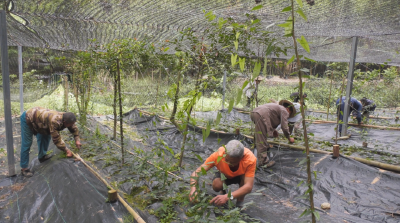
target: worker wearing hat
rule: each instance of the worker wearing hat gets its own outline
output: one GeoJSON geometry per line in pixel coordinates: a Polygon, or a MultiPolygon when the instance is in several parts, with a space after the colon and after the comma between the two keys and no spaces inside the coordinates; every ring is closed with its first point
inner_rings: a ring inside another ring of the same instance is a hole
{"type": "Polygon", "coordinates": [[[253,82],[249,82],[243,90],[245,93],[247,98],[247,102],[246,106],[249,107],[251,106],[251,103],[252,101],[255,97],[258,91],[258,86],[263,79],[261,76],[258,76],[253,82]]]}
{"type": "MultiPolygon", "coordinates": [[[[301,133],[298,133],[298,130],[300,130],[301,126],[301,121],[302,119],[300,109],[300,104],[298,103],[293,103],[293,107],[295,108],[296,113],[294,117],[290,118],[288,118],[289,133],[292,135],[297,133],[299,135],[301,135],[301,133]]],[[[279,131],[281,129],[281,125],[279,125],[276,129],[276,131],[279,131]]]]}
{"type": "Polygon", "coordinates": [[[258,166],[264,166],[269,167],[274,165],[276,163],[274,161],[270,161],[267,153],[269,149],[269,145],[267,141],[267,137],[278,137],[278,133],[276,129],[280,124],[285,137],[288,139],[289,143],[294,143],[294,139],[290,137],[290,135],[288,123],[288,119],[296,116],[296,111],[294,107],[293,103],[287,100],[280,100],[279,104],[271,103],[265,104],[258,107],[254,109],[251,113],[251,118],[255,125],[255,141],[257,152],[258,166]]]}

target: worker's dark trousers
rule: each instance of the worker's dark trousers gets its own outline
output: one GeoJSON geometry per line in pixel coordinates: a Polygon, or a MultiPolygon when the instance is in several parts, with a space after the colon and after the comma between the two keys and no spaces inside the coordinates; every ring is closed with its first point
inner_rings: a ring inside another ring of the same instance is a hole
{"type": "Polygon", "coordinates": [[[267,153],[270,147],[267,141],[268,134],[267,131],[267,125],[270,125],[269,120],[270,119],[263,119],[259,114],[255,112],[251,112],[251,119],[255,124],[255,141],[257,152],[257,158],[259,166],[264,165],[269,161],[269,158],[267,153]]]}

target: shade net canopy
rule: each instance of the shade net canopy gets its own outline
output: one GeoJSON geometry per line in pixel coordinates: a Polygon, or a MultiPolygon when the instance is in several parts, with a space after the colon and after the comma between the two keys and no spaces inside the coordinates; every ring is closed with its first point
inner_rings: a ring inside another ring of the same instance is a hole
{"type": "MultiPolygon", "coordinates": [[[[166,0],[158,1],[101,1],[97,0],[63,1],[55,1],[47,0],[33,3],[29,1],[13,0],[8,6],[9,12],[7,16],[9,45],[17,45],[65,50],[86,50],[90,44],[90,39],[95,39],[102,44],[110,43],[113,39],[130,38],[142,39],[146,36],[155,43],[173,39],[183,30],[190,27],[200,33],[209,26],[204,16],[204,12],[212,11],[217,17],[232,18],[239,22],[244,21],[247,13],[260,20],[266,31],[270,31],[277,37],[283,37],[283,28],[275,26],[284,22],[289,16],[289,12],[281,12],[283,8],[289,6],[291,2],[278,0],[261,1],[263,8],[256,11],[250,10],[257,5],[254,0],[185,1],[181,0],[177,1],[166,0]]],[[[303,11],[308,17],[307,22],[297,15],[295,28],[296,36],[303,36],[308,40],[311,52],[300,49],[300,54],[318,61],[337,61],[346,62],[350,60],[351,37],[356,36],[360,37],[356,62],[386,63],[399,66],[400,60],[398,53],[400,49],[400,13],[398,9],[398,0],[377,1],[371,0],[359,0],[319,1],[309,0],[304,2],[303,11]]],[[[291,38],[281,38],[289,46],[293,45],[291,38]]],[[[291,57],[294,52],[289,50],[288,55],[282,58],[291,57]]]]}

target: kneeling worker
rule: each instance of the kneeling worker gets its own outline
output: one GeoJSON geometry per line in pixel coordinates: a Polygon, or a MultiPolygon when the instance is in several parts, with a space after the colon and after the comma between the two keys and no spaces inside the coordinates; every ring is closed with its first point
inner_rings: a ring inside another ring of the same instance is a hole
{"type": "Polygon", "coordinates": [[[47,152],[51,137],[54,143],[61,151],[65,152],[67,157],[72,157],[73,155],[71,151],[66,146],[59,133],[59,132],[66,128],[73,134],[77,148],[80,149],[81,145],[80,141],[78,128],[75,124],[76,118],[74,114],[70,112],[60,112],[47,109],[40,107],[35,107],[23,112],[20,118],[21,126],[21,155],[20,162],[22,176],[30,177],[34,174],[28,169],[30,148],[32,144],[33,135],[36,135],[39,152],[38,157],[40,163],[44,162],[52,157],[51,155],[47,155],[47,152]]]}
{"type": "Polygon", "coordinates": [[[218,206],[224,205],[230,199],[237,199],[236,206],[242,208],[245,195],[251,192],[253,187],[257,160],[253,153],[248,149],[238,140],[232,140],[227,143],[225,147],[221,147],[215,152],[208,157],[204,164],[200,166],[197,170],[192,173],[190,181],[191,189],[189,196],[190,201],[195,200],[196,192],[196,187],[197,181],[194,177],[198,177],[197,173],[201,172],[202,168],[206,171],[210,170],[214,165],[218,170],[214,177],[212,185],[214,191],[218,192],[222,191],[222,195],[219,195],[213,198],[210,202],[218,206]],[[223,182],[221,179],[221,173],[226,176],[225,185],[239,184],[239,189],[231,193],[231,197],[229,197],[223,189],[223,182]]]}
{"type": "Polygon", "coordinates": [[[268,137],[278,137],[278,133],[276,129],[280,124],[285,137],[288,139],[289,143],[294,143],[294,138],[291,139],[288,124],[288,118],[292,118],[296,116],[296,112],[293,103],[287,100],[281,100],[279,104],[271,103],[265,104],[258,107],[253,110],[250,115],[252,120],[255,124],[255,139],[257,151],[258,166],[262,166],[267,165],[268,168],[272,166],[276,163],[273,161],[269,161],[269,158],[267,154],[269,147],[267,140],[268,137]]]}

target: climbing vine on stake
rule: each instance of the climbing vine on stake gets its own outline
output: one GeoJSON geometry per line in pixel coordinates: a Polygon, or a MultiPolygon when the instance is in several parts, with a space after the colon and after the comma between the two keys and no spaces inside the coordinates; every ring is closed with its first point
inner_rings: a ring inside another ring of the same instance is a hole
{"type": "MultiPolygon", "coordinates": [[[[298,54],[298,50],[297,43],[299,43],[309,54],[310,48],[307,41],[304,36],[299,37],[301,38],[296,39],[294,27],[295,19],[295,13],[294,0],[291,0],[291,5],[283,9],[282,12],[291,11],[291,16],[287,19],[285,23],[277,25],[284,28],[286,37],[292,37],[294,46],[295,53],[289,61],[287,61],[291,63],[296,57],[297,61],[297,71],[299,79],[299,84],[300,106],[301,110],[302,120],[304,135],[304,142],[306,150],[307,170],[307,182],[308,190],[304,193],[309,195],[310,204],[310,208],[305,210],[300,216],[311,214],[312,220],[313,223],[316,222],[316,218],[319,219],[319,213],[315,210],[314,206],[313,195],[313,188],[311,170],[311,164],[309,148],[308,138],[305,120],[304,104],[303,91],[304,84],[302,80],[303,74],[301,67],[300,59],[302,56],[298,54]]],[[[298,4],[298,8],[296,11],[301,17],[307,21],[307,16],[303,13],[302,8],[303,7],[302,0],[296,0],[298,4]]]]}

